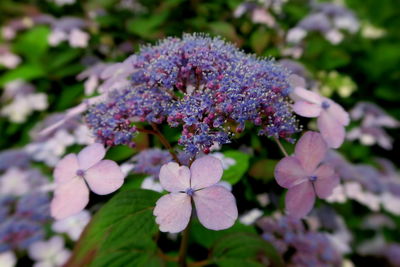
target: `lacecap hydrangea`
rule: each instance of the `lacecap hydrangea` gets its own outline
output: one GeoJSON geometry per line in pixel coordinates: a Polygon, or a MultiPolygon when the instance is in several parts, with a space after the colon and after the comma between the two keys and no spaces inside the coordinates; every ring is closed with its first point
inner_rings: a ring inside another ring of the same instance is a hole
{"type": "Polygon", "coordinates": [[[133,145],[132,139],[138,131],[135,122],[146,122],[155,125],[167,122],[172,127],[181,127],[182,132],[178,143],[184,147],[186,152],[193,155],[201,151],[208,153],[210,148],[215,142],[221,145],[229,143],[232,136],[243,131],[247,125],[257,125],[259,135],[289,139],[292,134],[298,131],[296,120],[292,113],[288,97],[291,90],[287,77],[291,74],[272,60],[260,58],[246,54],[233,45],[228,43],[217,37],[213,38],[200,34],[186,34],[181,38],[168,38],[153,46],[143,46],[139,53],[128,58],[124,63],[124,73],[128,73],[129,85],[121,88],[111,88],[106,101],[91,107],[85,119],[99,141],[109,146],[122,144],[133,145]]]}

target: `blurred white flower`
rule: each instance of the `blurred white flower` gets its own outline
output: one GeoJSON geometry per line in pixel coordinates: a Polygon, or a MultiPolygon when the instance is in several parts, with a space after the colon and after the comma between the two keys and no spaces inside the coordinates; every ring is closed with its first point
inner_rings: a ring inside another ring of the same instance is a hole
{"type": "Polygon", "coordinates": [[[71,253],[68,249],[65,249],[64,245],[64,241],[62,237],[58,236],[55,236],[47,241],[41,241],[33,243],[28,249],[28,253],[29,257],[35,261],[34,267],[55,267],[62,266],[68,259],[71,253]]]}
{"type": "Polygon", "coordinates": [[[9,69],[13,69],[18,66],[21,62],[21,58],[19,56],[12,53],[8,51],[7,51],[3,53],[0,53],[0,64],[9,69]]]}
{"type": "Polygon", "coordinates": [[[54,30],[49,34],[48,39],[48,41],[50,46],[57,46],[62,42],[67,40],[68,39],[68,35],[66,32],[59,30],[54,30]]]}
{"type": "Polygon", "coordinates": [[[270,202],[270,201],[269,197],[267,193],[264,193],[256,195],[257,200],[259,203],[261,207],[266,207],[270,202]]]}
{"type": "Polygon", "coordinates": [[[384,29],[380,28],[377,27],[369,23],[365,23],[362,27],[361,32],[362,37],[369,39],[378,39],[383,37],[386,35],[386,31],[384,29]]]}
{"type": "Polygon", "coordinates": [[[16,265],[17,259],[14,253],[10,251],[6,252],[0,253],[0,266],[3,267],[14,267],[16,265]]]}
{"type": "Polygon", "coordinates": [[[335,45],[340,43],[342,41],[344,37],[342,33],[340,31],[336,29],[333,29],[325,33],[325,38],[331,43],[335,45]]]}
{"type": "Polygon", "coordinates": [[[325,235],[329,238],[333,245],[336,249],[338,251],[342,254],[347,254],[352,252],[352,248],[351,248],[350,244],[353,238],[352,234],[351,233],[347,227],[342,217],[336,216],[335,218],[337,226],[337,228],[334,232],[330,233],[325,233],[325,235]]]}
{"type": "Polygon", "coordinates": [[[75,0],[52,0],[55,4],[59,6],[70,5],[74,4],[77,1],[75,0]]]}
{"type": "Polygon", "coordinates": [[[92,95],[95,91],[96,89],[99,85],[99,78],[97,76],[93,75],[92,75],[84,82],[85,94],[86,95],[92,95]]]}
{"type": "Polygon", "coordinates": [[[361,185],[359,183],[355,182],[349,182],[344,184],[344,187],[347,197],[353,199],[366,206],[370,209],[374,211],[378,211],[380,208],[381,200],[380,196],[378,196],[370,192],[366,191],[363,190],[361,185]]]}
{"type": "Polygon", "coordinates": [[[327,202],[334,203],[345,203],[347,199],[346,194],[345,194],[343,186],[340,184],[333,189],[333,190],[332,194],[327,198],[326,199],[327,202]]]}
{"type": "Polygon", "coordinates": [[[382,205],[387,211],[392,213],[396,215],[400,215],[400,198],[399,198],[388,192],[384,192],[381,196],[382,205]]]}
{"type": "Polygon", "coordinates": [[[11,121],[17,123],[21,123],[25,122],[26,118],[34,111],[38,111],[46,109],[48,105],[47,99],[47,95],[43,93],[34,93],[32,94],[22,95],[17,95],[13,101],[7,105],[3,107],[0,111],[1,115],[8,117],[11,121]]]}
{"type": "Polygon", "coordinates": [[[161,185],[159,181],[154,178],[154,177],[150,176],[146,178],[145,178],[142,183],[141,186],[142,189],[146,189],[158,192],[162,192],[163,191],[163,187],[161,185]]]}
{"type": "Polygon", "coordinates": [[[263,215],[263,212],[260,210],[255,208],[245,213],[239,217],[239,221],[243,224],[247,225],[251,225],[252,224],[263,215]]]}
{"type": "Polygon", "coordinates": [[[9,40],[7,41],[14,39],[16,35],[16,32],[12,27],[8,26],[3,26],[1,30],[2,36],[4,40],[9,40]]]}
{"type": "Polygon", "coordinates": [[[286,37],[286,41],[289,43],[291,43],[296,44],[300,42],[306,37],[307,33],[307,31],[301,28],[293,28],[289,30],[286,37]]]}
{"type": "Polygon", "coordinates": [[[86,226],[89,222],[91,218],[91,215],[89,211],[85,210],[83,210],[77,214],[61,220],[55,221],[52,225],[52,230],[57,233],[66,233],[71,239],[75,241],[78,240],[81,234],[86,226]]]}
{"type": "Polygon", "coordinates": [[[54,166],[59,161],[61,156],[65,153],[67,147],[75,143],[75,139],[73,135],[69,134],[66,130],[62,129],[57,131],[55,135],[51,138],[44,142],[33,143],[26,145],[26,151],[36,160],[45,162],[49,166],[54,166]]]}
{"type": "Polygon", "coordinates": [[[220,160],[222,164],[223,169],[225,170],[232,166],[236,164],[236,162],[233,158],[225,157],[224,153],[216,152],[211,154],[212,156],[220,160]]]}
{"type": "Polygon", "coordinates": [[[123,172],[123,173],[125,177],[129,175],[129,174],[133,169],[135,166],[135,164],[127,162],[120,164],[121,171],[123,172]]]}
{"type": "Polygon", "coordinates": [[[16,196],[20,196],[24,195],[30,191],[31,189],[29,182],[29,174],[26,172],[14,167],[10,167],[1,177],[0,175],[0,196],[11,195],[16,196]]]}
{"type": "Polygon", "coordinates": [[[83,48],[87,47],[88,43],[90,37],[89,34],[77,28],[73,28],[75,29],[72,29],[68,38],[70,46],[72,47],[79,48],[83,48]]]}
{"type": "Polygon", "coordinates": [[[347,30],[348,32],[353,33],[357,32],[360,27],[358,20],[353,16],[343,15],[344,16],[340,16],[334,17],[333,22],[334,25],[339,29],[347,30]]]}
{"type": "Polygon", "coordinates": [[[82,124],[83,125],[79,125],[74,131],[73,134],[75,138],[75,142],[78,144],[83,145],[87,145],[91,144],[95,142],[95,139],[92,133],[86,125],[82,124]]]}
{"type": "Polygon", "coordinates": [[[253,10],[252,15],[252,19],[253,23],[257,23],[264,24],[270,27],[273,27],[275,24],[275,18],[263,8],[257,8],[253,10]]]}

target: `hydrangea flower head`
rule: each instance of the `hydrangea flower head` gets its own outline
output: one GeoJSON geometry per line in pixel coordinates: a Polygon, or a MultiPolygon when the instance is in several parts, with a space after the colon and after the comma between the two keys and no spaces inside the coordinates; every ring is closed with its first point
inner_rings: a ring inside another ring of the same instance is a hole
{"type": "Polygon", "coordinates": [[[147,122],[153,124],[167,123],[172,127],[183,127],[179,142],[189,154],[194,155],[202,151],[208,153],[214,142],[222,145],[230,142],[231,136],[244,130],[246,122],[257,126],[260,135],[287,138],[297,131],[296,120],[291,112],[288,96],[291,90],[288,80],[289,73],[273,61],[254,57],[244,53],[232,45],[218,38],[213,38],[195,33],[194,35],[184,35],[182,39],[176,38],[167,38],[156,45],[142,48],[139,54],[129,57],[128,64],[123,63],[123,76],[117,79],[130,83],[110,92],[106,101],[92,107],[86,117],[86,122],[93,131],[98,140],[107,145],[132,144],[132,139],[137,132],[134,122],[147,122]]]}
{"type": "Polygon", "coordinates": [[[294,156],[289,156],[282,159],[277,165],[275,169],[275,178],[279,185],[285,188],[289,189],[286,196],[286,209],[289,215],[298,218],[304,217],[313,207],[315,200],[315,196],[322,198],[328,197],[339,182],[339,176],[336,175],[333,168],[327,164],[320,164],[325,157],[328,149],[325,142],[319,133],[315,132],[306,132],[300,139],[296,145],[294,156]]]}
{"type": "Polygon", "coordinates": [[[78,155],[74,154],[69,154],[62,159],[57,165],[54,171],[55,182],[57,186],[55,190],[54,197],[51,203],[51,213],[54,218],[58,219],[62,219],[82,211],[89,201],[89,188],[95,193],[101,195],[109,194],[115,191],[122,186],[124,179],[124,175],[117,164],[110,160],[102,160],[106,152],[102,144],[95,143],[83,149],[78,155]]]}
{"type": "Polygon", "coordinates": [[[329,147],[336,148],[340,147],[345,138],[345,130],[344,126],[348,125],[350,121],[348,113],[338,104],[327,98],[323,97],[316,93],[297,86],[294,90],[295,103],[293,106],[293,110],[298,114],[304,117],[318,117],[317,121],[318,127],[324,139],[329,147]]]}
{"type": "Polygon", "coordinates": [[[190,168],[184,166],[180,166],[174,162],[167,163],[161,168],[159,177],[161,184],[165,190],[169,191],[170,193],[160,198],[157,202],[154,211],[157,223],[160,227],[160,231],[167,232],[176,233],[185,229],[190,219],[192,212],[192,199],[194,202],[198,217],[201,224],[207,228],[213,230],[222,230],[231,227],[234,223],[238,216],[238,212],[234,196],[227,189],[220,185],[216,185],[222,177],[223,170],[221,162],[217,159],[211,156],[204,156],[194,161],[190,168]]]}

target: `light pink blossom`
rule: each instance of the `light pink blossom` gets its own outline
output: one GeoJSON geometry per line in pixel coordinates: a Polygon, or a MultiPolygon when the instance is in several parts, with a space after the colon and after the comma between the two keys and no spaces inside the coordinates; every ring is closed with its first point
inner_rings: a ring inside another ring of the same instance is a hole
{"type": "Polygon", "coordinates": [[[216,184],[221,180],[223,170],[221,161],[211,156],[205,156],[194,161],[190,168],[183,166],[179,166],[176,162],[171,162],[162,166],[159,177],[161,184],[165,190],[169,191],[170,193],[160,198],[157,202],[154,211],[156,218],[156,222],[160,227],[160,231],[173,233],[177,233],[185,229],[189,222],[192,212],[192,205],[191,201],[193,200],[200,223],[207,228],[213,230],[222,230],[231,227],[234,223],[238,216],[235,198],[225,187],[216,184]]]}
{"type": "Polygon", "coordinates": [[[294,97],[295,103],[293,107],[294,112],[304,117],[317,117],[317,124],[322,136],[330,148],[339,148],[345,139],[345,129],[344,127],[348,125],[350,121],[348,113],[338,104],[327,98],[323,97],[316,93],[297,86],[294,90],[294,97]]]}
{"type": "Polygon", "coordinates": [[[103,160],[106,151],[101,144],[95,143],[83,149],[78,155],[74,154],[69,154],[60,161],[55,168],[54,173],[56,188],[54,193],[54,197],[51,203],[51,215],[57,219],[62,219],[78,213],[84,209],[89,200],[89,188],[95,193],[101,195],[109,194],[115,191],[122,186],[124,180],[124,176],[118,165],[114,161],[108,160],[103,160]]]}
{"type": "Polygon", "coordinates": [[[310,131],[305,133],[296,144],[294,156],[289,156],[282,159],[277,165],[275,169],[275,178],[279,185],[285,188],[289,189],[287,193],[285,201],[288,214],[294,217],[299,218],[304,217],[313,207],[315,200],[315,196],[322,198],[326,198],[330,196],[333,190],[339,182],[339,176],[335,174],[334,170],[329,164],[320,164],[325,157],[328,149],[325,142],[319,133],[310,131]]]}

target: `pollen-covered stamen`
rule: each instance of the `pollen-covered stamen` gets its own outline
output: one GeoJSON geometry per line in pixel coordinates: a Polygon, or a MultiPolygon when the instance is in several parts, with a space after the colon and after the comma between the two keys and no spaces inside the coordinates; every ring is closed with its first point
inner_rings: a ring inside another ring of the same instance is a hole
{"type": "Polygon", "coordinates": [[[76,171],[76,175],[83,178],[85,173],[85,171],[81,169],[79,169],[76,171]]]}
{"type": "Polygon", "coordinates": [[[308,177],[311,182],[315,182],[316,181],[318,177],[314,175],[308,177]]]}
{"type": "Polygon", "coordinates": [[[326,110],[330,107],[330,105],[327,101],[323,101],[321,105],[322,108],[326,110]]]}
{"type": "Polygon", "coordinates": [[[190,196],[193,196],[195,191],[191,188],[189,188],[184,192],[190,196]]]}

